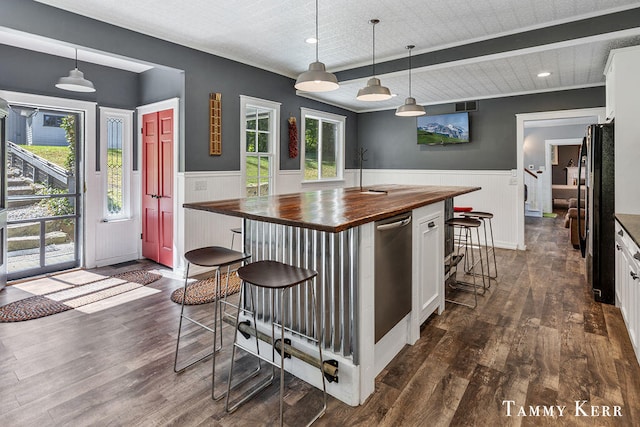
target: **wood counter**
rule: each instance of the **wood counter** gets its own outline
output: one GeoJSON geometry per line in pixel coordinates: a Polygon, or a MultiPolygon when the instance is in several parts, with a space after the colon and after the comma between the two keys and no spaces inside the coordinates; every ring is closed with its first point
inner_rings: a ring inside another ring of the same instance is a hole
{"type": "Polygon", "coordinates": [[[361,192],[358,187],[342,189],[323,190],[281,195],[194,203],[184,203],[184,208],[200,210],[261,221],[335,233],[357,226],[389,217],[450,198],[478,190],[481,187],[434,186],[382,185],[369,188],[380,191],[361,192]]]}
{"type": "MultiPolygon", "coordinates": [[[[300,336],[314,336],[322,346],[323,358],[339,365],[339,381],[327,384],[327,393],[353,406],[361,404],[375,391],[375,378],[407,344],[414,344],[420,336],[420,325],[435,311],[441,313],[444,309],[444,276],[445,220],[454,197],[475,191],[480,187],[385,185],[369,188],[378,192],[362,192],[359,188],[331,189],[282,195],[184,204],[186,208],[243,218],[242,235],[242,250],[251,254],[251,262],[271,260],[315,270],[316,306],[311,303],[309,291],[289,289],[286,298],[292,303],[279,321],[284,326],[294,347],[311,355],[315,354],[315,345],[300,336]],[[397,266],[390,253],[380,259],[379,249],[386,247],[374,222],[408,212],[412,220],[383,232],[410,245],[410,255],[403,254],[403,276],[392,274],[392,280],[384,278],[377,268],[386,265],[385,271],[393,271],[397,266]],[[395,308],[405,316],[387,322],[387,308],[395,308]],[[321,328],[316,330],[311,320],[314,315],[320,317],[321,328]],[[410,296],[410,311],[406,313],[406,295],[410,296]],[[409,234],[404,227],[411,227],[409,234]]],[[[240,314],[266,332],[270,320],[282,316],[271,308],[269,293],[257,292],[255,296],[255,320],[246,314],[240,314]]],[[[316,367],[299,360],[285,362],[285,369],[316,387],[321,387],[316,367]]],[[[257,345],[267,354],[271,351],[267,342],[259,341],[257,345]]]]}

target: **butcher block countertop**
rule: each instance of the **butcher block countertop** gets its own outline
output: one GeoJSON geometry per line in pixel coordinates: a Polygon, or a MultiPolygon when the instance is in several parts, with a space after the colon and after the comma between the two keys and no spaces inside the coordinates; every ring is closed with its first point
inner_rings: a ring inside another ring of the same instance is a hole
{"type": "Polygon", "coordinates": [[[340,232],[350,228],[389,217],[450,198],[479,190],[481,187],[441,186],[381,185],[377,185],[361,192],[359,187],[313,191],[289,194],[205,202],[185,203],[184,208],[200,210],[266,222],[330,232],[340,232]]]}

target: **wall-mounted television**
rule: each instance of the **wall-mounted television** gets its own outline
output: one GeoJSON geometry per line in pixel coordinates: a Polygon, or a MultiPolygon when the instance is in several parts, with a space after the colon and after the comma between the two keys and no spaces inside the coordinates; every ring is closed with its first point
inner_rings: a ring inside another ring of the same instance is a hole
{"type": "Polygon", "coordinates": [[[417,143],[427,145],[443,145],[465,143],[470,142],[469,131],[469,117],[468,112],[459,112],[447,114],[422,116],[417,118],[417,143]]]}

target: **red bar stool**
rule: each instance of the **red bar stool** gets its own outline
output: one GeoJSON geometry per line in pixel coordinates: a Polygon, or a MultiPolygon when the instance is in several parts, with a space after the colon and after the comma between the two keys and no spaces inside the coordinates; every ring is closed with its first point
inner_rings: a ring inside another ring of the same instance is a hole
{"type": "Polygon", "coordinates": [[[493,214],[488,212],[472,211],[461,214],[465,217],[477,219],[482,222],[482,227],[484,232],[485,252],[487,264],[487,278],[496,280],[498,275],[497,270],[497,264],[495,252],[494,235],[493,237],[492,222],[493,214]],[[490,252],[493,256],[494,274],[491,274],[490,269],[490,252]],[[491,242],[491,246],[489,249],[489,242],[487,234],[487,221],[489,225],[491,242]]]}
{"type": "MultiPolygon", "coordinates": [[[[445,222],[446,225],[458,230],[460,234],[460,244],[458,245],[456,253],[452,255],[450,269],[454,269],[457,277],[457,265],[464,258],[471,258],[471,267],[476,265],[473,249],[474,242],[472,230],[475,229],[478,243],[479,244],[479,229],[481,221],[471,218],[466,218],[454,217],[445,222]],[[464,254],[460,249],[464,247],[464,254]]],[[[484,271],[484,265],[481,252],[479,260],[482,272],[482,285],[476,284],[476,275],[471,272],[472,282],[468,282],[460,280],[456,277],[454,283],[449,283],[450,288],[462,291],[472,292],[474,295],[474,304],[472,305],[465,302],[445,297],[445,301],[472,308],[477,308],[477,298],[480,287],[482,291],[481,295],[485,295],[486,289],[484,271]]]]}

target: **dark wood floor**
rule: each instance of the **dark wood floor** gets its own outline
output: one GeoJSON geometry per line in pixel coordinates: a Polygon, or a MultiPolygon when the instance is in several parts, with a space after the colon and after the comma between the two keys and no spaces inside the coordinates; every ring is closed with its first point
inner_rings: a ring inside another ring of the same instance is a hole
{"type": "MultiPolygon", "coordinates": [[[[618,308],[593,302],[584,278],[582,260],[570,244],[560,216],[556,219],[527,219],[527,252],[498,250],[500,279],[483,298],[476,310],[449,304],[443,315],[430,318],[422,328],[420,341],[408,347],[377,377],[375,394],[363,405],[354,409],[330,397],[328,413],[316,424],[332,426],[559,425],[640,426],[640,372],[618,308]],[[567,407],[562,417],[517,417],[521,405],[529,412],[529,406],[556,405],[567,407]],[[588,401],[581,408],[609,406],[612,414],[619,405],[622,417],[575,417],[575,401],[588,401]],[[514,401],[511,418],[507,416],[506,400],[514,401]]],[[[179,306],[169,301],[169,292],[181,282],[166,278],[151,285],[163,292],[88,316],[74,310],[41,319],[13,324],[0,324],[0,424],[8,426],[91,425],[240,425],[273,425],[277,420],[277,384],[232,415],[225,414],[223,403],[210,401],[211,363],[200,364],[177,376],[172,369],[179,306]]],[[[319,392],[288,375],[285,420],[291,425],[302,424],[312,410],[319,392]]],[[[210,347],[210,338],[194,332],[185,342],[193,352],[210,347]]],[[[25,295],[13,287],[0,292],[0,305],[25,295]]],[[[208,312],[207,306],[196,307],[196,316],[208,312]]]]}

